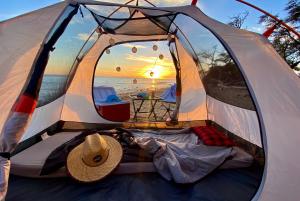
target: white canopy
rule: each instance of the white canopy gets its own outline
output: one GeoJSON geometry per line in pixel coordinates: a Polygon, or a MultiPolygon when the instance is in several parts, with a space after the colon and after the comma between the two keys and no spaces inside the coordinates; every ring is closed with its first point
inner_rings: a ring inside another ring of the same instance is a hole
{"type": "MultiPolygon", "coordinates": [[[[70,121],[86,123],[113,123],[100,116],[95,109],[92,92],[94,71],[99,58],[107,47],[111,46],[109,40],[111,35],[118,34],[116,43],[135,41],[165,40],[170,30],[176,37],[175,43],[177,48],[178,65],[180,68],[181,96],[178,121],[211,120],[244,139],[264,148],[266,161],[263,179],[259,190],[253,200],[273,201],[278,200],[298,200],[300,196],[299,186],[300,182],[300,160],[298,156],[300,121],[300,83],[298,78],[265,38],[257,34],[250,32],[233,28],[211,19],[194,6],[190,6],[166,8],[143,8],[132,6],[125,6],[131,16],[121,20],[102,16],[96,11],[119,5],[93,1],[74,1],[68,3],[64,2],[0,23],[0,102],[0,108],[1,152],[11,152],[18,142],[18,137],[22,136],[22,141],[26,140],[51,126],[59,121],[70,121]],[[70,5],[77,6],[77,2],[81,4],[80,8],[92,11],[94,19],[102,29],[102,33],[87,53],[77,60],[77,64],[69,75],[69,85],[63,93],[52,101],[35,109],[27,130],[23,127],[16,131],[8,129],[15,125],[10,121],[16,111],[14,106],[22,95],[30,80],[34,79],[32,73],[41,66],[34,66],[43,49],[43,45],[47,44],[47,32],[49,37],[60,24],[70,5]],[[210,55],[200,51],[202,46],[207,45],[204,37],[208,37],[230,58],[230,67],[236,66],[239,74],[242,79],[238,86],[224,85],[220,76],[215,80],[218,71],[211,70],[213,65],[219,65],[222,61],[207,62],[210,55]],[[229,87],[231,91],[242,90],[245,95],[242,99],[249,96],[251,104],[245,107],[238,102],[234,94],[229,98],[222,97],[217,89],[228,90],[229,87]],[[7,148],[3,144],[7,142],[7,131],[19,136],[11,136],[7,148]],[[203,31],[199,34],[194,34],[198,27],[203,31]],[[190,42],[198,40],[202,42],[190,42]]],[[[9,165],[7,160],[1,157],[1,189],[5,189],[5,180],[8,176],[7,169],[9,165]]]]}

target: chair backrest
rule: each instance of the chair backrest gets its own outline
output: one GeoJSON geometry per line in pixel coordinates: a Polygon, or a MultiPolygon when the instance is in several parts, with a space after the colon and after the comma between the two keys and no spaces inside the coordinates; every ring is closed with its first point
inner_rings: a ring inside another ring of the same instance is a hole
{"type": "Polygon", "coordinates": [[[176,87],[177,87],[176,83],[174,84],[169,88],[165,90],[161,96],[161,98],[164,100],[162,101],[169,102],[175,103],[176,101],[176,87]]]}
{"type": "Polygon", "coordinates": [[[114,88],[113,87],[103,86],[98,86],[93,88],[94,101],[97,103],[105,102],[106,101],[108,96],[112,95],[116,95],[116,92],[114,88]]]}

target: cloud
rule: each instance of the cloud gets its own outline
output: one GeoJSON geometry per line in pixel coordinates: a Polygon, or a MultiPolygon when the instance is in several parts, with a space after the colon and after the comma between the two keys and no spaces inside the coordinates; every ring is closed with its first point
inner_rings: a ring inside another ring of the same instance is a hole
{"type": "Polygon", "coordinates": [[[261,33],[263,30],[263,28],[261,27],[254,26],[248,29],[251,31],[261,33]]]}
{"type": "Polygon", "coordinates": [[[135,47],[139,49],[144,49],[148,47],[141,45],[136,45],[125,43],[126,44],[121,44],[121,46],[131,48],[135,47]]]}
{"type": "Polygon", "coordinates": [[[178,1],[170,0],[153,0],[150,2],[156,5],[166,5],[170,6],[181,5],[190,5],[191,1],[192,0],[176,0],[178,1]]]}
{"type": "MultiPolygon", "coordinates": [[[[79,33],[75,38],[79,40],[86,41],[87,41],[90,35],[86,33],[79,33]]],[[[97,36],[95,33],[90,39],[90,41],[96,41],[97,40],[97,36]]]]}
{"type": "Polygon", "coordinates": [[[167,58],[166,57],[162,60],[158,59],[158,57],[142,56],[136,56],[129,54],[127,54],[126,60],[137,61],[148,63],[150,63],[152,65],[158,65],[166,67],[172,67],[174,66],[173,62],[172,62],[167,58]]]}
{"type": "Polygon", "coordinates": [[[150,63],[155,63],[156,59],[157,59],[156,57],[140,56],[136,56],[129,54],[127,54],[126,60],[136,61],[140,61],[150,63]]]}

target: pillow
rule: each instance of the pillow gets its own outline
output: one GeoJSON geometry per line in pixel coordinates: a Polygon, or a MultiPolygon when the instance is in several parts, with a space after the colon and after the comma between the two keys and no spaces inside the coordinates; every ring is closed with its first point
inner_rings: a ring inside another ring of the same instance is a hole
{"type": "Polygon", "coordinates": [[[107,98],[105,102],[107,103],[120,102],[121,101],[119,97],[115,95],[110,95],[108,96],[107,97],[107,98]]]}
{"type": "Polygon", "coordinates": [[[149,94],[145,92],[141,92],[137,94],[137,96],[138,98],[147,99],[149,98],[149,94]]]}
{"type": "Polygon", "coordinates": [[[203,126],[199,127],[192,127],[193,132],[202,140],[205,145],[212,146],[224,146],[228,147],[235,146],[235,144],[233,140],[232,140],[226,135],[218,130],[214,127],[210,126],[203,126]]]}

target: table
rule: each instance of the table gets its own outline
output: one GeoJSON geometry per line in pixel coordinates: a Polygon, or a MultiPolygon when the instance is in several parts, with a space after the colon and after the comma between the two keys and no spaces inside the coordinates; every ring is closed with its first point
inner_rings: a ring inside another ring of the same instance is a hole
{"type": "Polygon", "coordinates": [[[133,105],[134,113],[134,117],[133,117],[137,122],[137,116],[138,114],[149,113],[148,118],[149,120],[152,114],[154,118],[156,122],[157,120],[157,114],[155,112],[155,107],[158,101],[163,100],[159,97],[154,96],[154,97],[145,98],[137,97],[137,95],[130,95],[129,97],[131,98],[133,105]],[[141,111],[142,107],[146,101],[150,101],[150,106],[151,106],[149,111],[141,111]],[[139,104],[136,102],[140,102],[139,104]]]}

